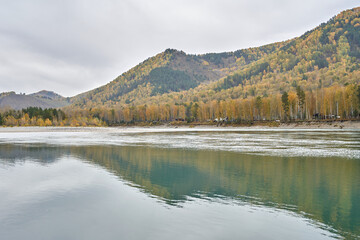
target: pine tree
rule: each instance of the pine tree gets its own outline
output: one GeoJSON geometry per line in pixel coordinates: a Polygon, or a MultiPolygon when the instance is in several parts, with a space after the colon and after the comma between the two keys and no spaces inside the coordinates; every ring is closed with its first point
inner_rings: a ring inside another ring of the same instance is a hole
{"type": "Polygon", "coordinates": [[[304,111],[303,111],[305,100],[305,93],[301,88],[300,86],[297,86],[296,90],[299,103],[300,113],[300,118],[303,119],[303,115],[304,111]]]}
{"type": "Polygon", "coordinates": [[[282,99],[282,104],[285,116],[284,114],[284,120],[286,121],[288,120],[289,112],[289,106],[288,93],[286,92],[285,91],[282,95],[281,101],[282,99]]]}

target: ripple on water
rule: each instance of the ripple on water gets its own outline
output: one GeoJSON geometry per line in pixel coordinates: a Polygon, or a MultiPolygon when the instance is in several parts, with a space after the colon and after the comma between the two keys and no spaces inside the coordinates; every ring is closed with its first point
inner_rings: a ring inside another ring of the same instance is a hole
{"type": "Polygon", "coordinates": [[[44,143],[52,145],[107,145],[130,146],[149,146],[163,148],[180,148],[206,150],[227,151],[232,151],[253,154],[284,156],[307,156],[330,157],[332,156],[350,158],[360,158],[360,131],[354,130],[355,131],[313,130],[290,130],[258,129],[255,131],[232,129],[221,130],[215,129],[201,129],[197,130],[189,129],[159,129],[143,128],[125,129],[111,128],[95,129],[90,128],[77,131],[64,129],[65,130],[47,131],[37,132],[24,130],[17,132],[0,132],[0,143],[14,143],[25,144],[44,143]]]}

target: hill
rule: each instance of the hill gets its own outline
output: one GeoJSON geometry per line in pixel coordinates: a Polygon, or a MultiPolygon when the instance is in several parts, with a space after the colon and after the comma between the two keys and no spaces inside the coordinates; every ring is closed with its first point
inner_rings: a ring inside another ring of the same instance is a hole
{"type": "Polygon", "coordinates": [[[63,101],[65,100],[65,98],[58,94],[52,91],[49,91],[43,90],[41,91],[40,91],[36,93],[29,94],[29,96],[32,96],[44,99],[52,100],[56,100],[63,101]]]}
{"type": "Polygon", "coordinates": [[[17,110],[23,109],[29,107],[51,108],[58,108],[66,106],[70,104],[67,99],[53,92],[44,90],[39,92],[27,95],[23,94],[17,94],[14,92],[0,93],[0,108],[9,108],[17,110]]]}
{"type": "Polygon", "coordinates": [[[169,49],[143,62],[106,85],[75,97],[72,101],[75,106],[86,108],[103,106],[108,107],[122,107],[127,104],[133,105],[150,104],[179,104],[190,102],[247,98],[249,96],[259,96],[264,97],[287,91],[295,91],[298,86],[307,91],[314,91],[319,88],[327,88],[335,85],[340,86],[359,83],[360,35],[360,20],[359,16],[360,8],[345,11],[334,17],[327,22],[297,38],[256,48],[252,48],[230,52],[199,55],[188,55],[181,51],[169,49]]]}
{"type": "Polygon", "coordinates": [[[116,105],[129,104],[140,104],[150,98],[174,92],[180,92],[195,88],[203,84],[208,84],[214,82],[251,63],[279,49],[284,43],[273,44],[253,49],[248,49],[225,53],[213,53],[201,55],[190,55],[174,49],[168,49],[157,55],[146,60],[118,77],[106,85],[85,93],[75,96],[72,100],[75,106],[86,107],[106,106],[111,107],[116,105]]]}

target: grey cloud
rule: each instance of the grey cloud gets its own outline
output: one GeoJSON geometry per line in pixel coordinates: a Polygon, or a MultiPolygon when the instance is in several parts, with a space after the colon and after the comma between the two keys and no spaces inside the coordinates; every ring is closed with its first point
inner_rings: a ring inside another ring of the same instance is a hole
{"type": "Polygon", "coordinates": [[[188,53],[197,53],[232,51],[243,48],[257,46],[298,36],[325,21],[340,11],[357,6],[357,1],[351,0],[306,0],[302,1],[288,0],[255,0],[251,1],[237,0],[151,0],[124,0],[120,1],[70,0],[60,1],[30,0],[0,1],[0,92],[13,90],[28,93],[44,89],[53,90],[68,97],[107,83],[120,74],[147,58],[170,47],[180,49],[188,53]]]}

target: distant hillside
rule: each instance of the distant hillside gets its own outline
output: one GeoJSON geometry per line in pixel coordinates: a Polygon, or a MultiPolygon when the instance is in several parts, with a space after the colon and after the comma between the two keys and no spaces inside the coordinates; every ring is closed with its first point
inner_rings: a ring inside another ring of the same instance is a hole
{"type": "Polygon", "coordinates": [[[45,99],[54,100],[58,100],[63,101],[65,98],[58,94],[52,91],[49,91],[43,90],[36,93],[30,94],[28,95],[31,96],[32,96],[45,99]]]}
{"type": "Polygon", "coordinates": [[[29,107],[33,107],[50,108],[58,108],[63,107],[69,105],[69,101],[65,98],[53,92],[44,90],[39,92],[27,95],[23,94],[17,94],[14,92],[0,93],[0,108],[9,108],[13,109],[18,110],[29,107]]]}
{"type": "Polygon", "coordinates": [[[286,43],[276,43],[269,45],[252,49],[241,50],[233,52],[217,54],[213,53],[201,55],[189,55],[174,49],[168,49],[162,53],[148,59],[118,77],[108,84],[88,92],[75,96],[72,100],[75,106],[87,107],[106,106],[112,106],[120,104],[136,104],[141,103],[145,99],[173,92],[180,92],[195,88],[202,84],[208,84],[214,82],[251,63],[279,49],[286,43]]]}
{"type": "Polygon", "coordinates": [[[191,101],[204,101],[234,99],[241,99],[250,96],[267,96],[285,91],[295,91],[298,86],[307,91],[313,91],[321,87],[329,87],[335,84],[340,86],[359,83],[360,75],[360,20],[359,16],[360,8],[356,8],[341,13],[327,22],[297,38],[283,42],[260,47],[225,53],[215,53],[199,55],[188,55],[181,51],[170,49],[146,60],[106,85],[75,97],[71,100],[74,105],[82,108],[105,107],[121,107],[125,105],[158,104],[164,103],[173,104],[179,104],[191,101]]]}
{"type": "Polygon", "coordinates": [[[83,108],[136,106],[146,104],[182,104],[190,102],[206,102],[214,100],[241,99],[258,96],[265,97],[287,91],[296,91],[296,87],[300,87],[305,91],[312,91],[333,86],[345,86],[349,84],[358,84],[360,80],[360,8],[354,8],[343,12],[312,30],[299,37],[284,42],[276,43],[260,47],[222,53],[214,53],[199,55],[188,55],[181,51],[170,49],[146,60],[106,85],[75,97],[72,100],[73,105],[83,108]]]}

